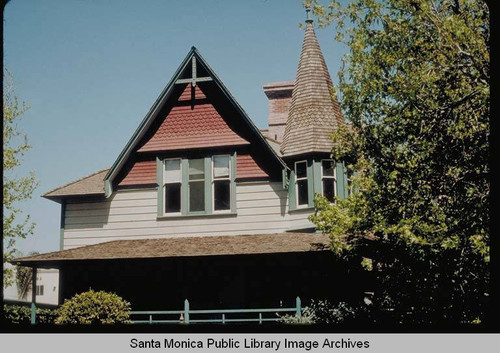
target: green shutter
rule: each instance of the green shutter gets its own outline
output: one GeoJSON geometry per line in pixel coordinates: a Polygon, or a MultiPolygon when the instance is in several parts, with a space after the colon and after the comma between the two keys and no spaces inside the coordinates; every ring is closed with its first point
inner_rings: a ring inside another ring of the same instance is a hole
{"type": "Polygon", "coordinates": [[[65,216],[66,204],[64,200],[62,200],[61,205],[60,225],[60,250],[62,251],[64,248],[64,238],[65,220],[65,216]]]}
{"type": "Polygon", "coordinates": [[[283,168],[282,171],[282,186],[285,190],[289,188],[289,181],[286,168],[283,168]]]}
{"type": "Polygon", "coordinates": [[[159,217],[163,216],[164,212],[163,213],[164,201],[163,180],[163,161],[161,160],[157,157],[156,160],[156,181],[158,186],[157,188],[158,200],[157,209],[157,213],[158,217],[159,217]]]}
{"type": "Polygon", "coordinates": [[[297,204],[296,199],[296,185],[295,170],[292,170],[290,174],[290,179],[288,191],[289,197],[289,209],[292,210],[296,209],[297,204]]]}
{"type": "Polygon", "coordinates": [[[344,199],[346,196],[346,189],[345,185],[346,185],[344,169],[343,163],[338,162],[337,164],[336,162],[336,174],[337,188],[336,193],[337,191],[337,195],[340,199],[344,199]]]}
{"type": "Polygon", "coordinates": [[[231,212],[236,214],[237,210],[236,189],[236,174],[237,156],[236,152],[234,152],[231,157],[230,162],[231,171],[230,202],[231,212]]]}
{"type": "Polygon", "coordinates": [[[313,169],[314,189],[314,194],[322,194],[322,177],[321,160],[319,161],[313,161],[313,169]]]}
{"type": "Polygon", "coordinates": [[[307,160],[307,175],[308,195],[308,206],[310,207],[314,206],[314,177],[313,164],[313,160],[309,160],[308,162],[307,160]]]}

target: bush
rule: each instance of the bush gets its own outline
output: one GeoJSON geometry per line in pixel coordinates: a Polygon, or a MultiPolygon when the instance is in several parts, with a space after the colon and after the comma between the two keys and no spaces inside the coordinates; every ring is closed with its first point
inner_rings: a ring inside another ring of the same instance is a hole
{"type": "MultiPolygon", "coordinates": [[[[4,304],[4,316],[7,321],[17,324],[29,324],[31,321],[31,309],[29,306],[13,305],[4,304]]],[[[53,324],[58,314],[58,309],[50,309],[36,308],[36,323],[47,324],[53,324]]]]}
{"type": "Polygon", "coordinates": [[[286,324],[344,324],[353,322],[354,320],[361,321],[366,321],[368,310],[360,304],[357,306],[353,306],[345,302],[340,302],[336,304],[333,304],[325,300],[311,300],[311,304],[302,310],[302,316],[298,317],[294,315],[286,315],[280,316],[280,321],[286,324]]]}
{"type": "Polygon", "coordinates": [[[305,307],[302,311],[302,315],[299,317],[295,315],[293,315],[287,314],[282,316],[278,315],[280,319],[280,322],[282,322],[286,324],[313,324],[316,322],[316,318],[314,312],[309,307],[305,307]]]}
{"type": "Polygon", "coordinates": [[[311,302],[310,309],[314,314],[317,323],[326,324],[337,324],[352,320],[356,318],[358,310],[349,304],[345,302],[340,302],[335,305],[327,301],[318,301],[312,300],[311,302]]]}
{"type": "Polygon", "coordinates": [[[105,324],[130,323],[130,303],[124,300],[116,294],[101,291],[96,292],[92,290],[75,295],[73,298],[65,301],[63,305],[59,308],[59,314],[55,322],[57,324],[105,324]]]}

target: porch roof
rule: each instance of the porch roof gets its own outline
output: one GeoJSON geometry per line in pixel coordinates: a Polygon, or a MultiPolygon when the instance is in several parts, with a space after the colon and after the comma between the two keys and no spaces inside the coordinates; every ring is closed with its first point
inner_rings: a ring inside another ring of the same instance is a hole
{"type": "Polygon", "coordinates": [[[185,257],[233,255],[284,253],[291,253],[329,250],[329,240],[326,235],[315,233],[277,233],[271,234],[189,237],[153,239],[119,240],[107,242],[54,252],[13,259],[10,263],[28,266],[41,266],[45,267],[63,262],[80,260],[100,260],[185,257]]]}

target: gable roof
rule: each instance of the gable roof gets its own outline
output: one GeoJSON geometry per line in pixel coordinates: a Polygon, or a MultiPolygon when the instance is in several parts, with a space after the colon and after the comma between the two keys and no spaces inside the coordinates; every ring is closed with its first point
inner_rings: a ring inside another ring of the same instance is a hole
{"type": "Polygon", "coordinates": [[[156,131],[137,151],[139,152],[162,151],[199,148],[244,145],[249,145],[250,142],[241,137],[231,128],[220,114],[211,103],[207,101],[207,97],[198,84],[192,90],[189,82],[180,96],[176,105],[174,105],[156,131]],[[185,104],[192,102],[192,96],[197,103],[189,104],[185,104]]]}
{"type": "Polygon", "coordinates": [[[63,197],[72,196],[95,195],[97,196],[104,195],[104,178],[107,173],[110,169],[105,169],[64,185],[56,188],[42,195],[42,197],[50,199],[57,199],[63,197]]]}
{"type": "Polygon", "coordinates": [[[315,233],[276,233],[274,234],[238,235],[230,236],[213,236],[128,240],[117,240],[60,251],[14,259],[10,262],[16,264],[53,263],[58,261],[91,260],[125,259],[206,256],[259,254],[282,253],[290,253],[316,251],[329,251],[329,238],[323,234],[315,233]]]}
{"type": "Polygon", "coordinates": [[[206,62],[200,54],[198,50],[193,46],[174,74],[172,78],[153,105],[131,138],[117,158],[108,172],[105,177],[105,191],[106,197],[111,196],[113,181],[125,163],[153,123],[157,117],[161,109],[170,97],[177,82],[186,71],[193,58],[196,60],[196,64],[200,66],[205,70],[216,85],[222,92],[226,98],[233,106],[239,114],[239,117],[254,135],[262,146],[269,151],[275,163],[282,168],[287,168],[285,164],[275,152],[268,144],[263,136],[251,120],[246,113],[236,101],[210,66],[206,62]]]}
{"type": "Polygon", "coordinates": [[[344,123],[339,104],[335,95],[334,87],[315,33],[312,20],[308,19],[306,25],[305,34],[296,77],[295,85],[292,92],[292,99],[282,144],[281,149],[284,157],[313,152],[330,152],[332,147],[331,136],[334,130],[344,123]]]}

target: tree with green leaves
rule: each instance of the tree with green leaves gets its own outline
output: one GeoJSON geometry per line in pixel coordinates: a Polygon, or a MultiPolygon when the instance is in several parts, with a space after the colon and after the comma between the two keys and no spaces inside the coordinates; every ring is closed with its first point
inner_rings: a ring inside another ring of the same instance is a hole
{"type": "Polygon", "coordinates": [[[25,103],[19,101],[15,94],[11,74],[7,71],[4,72],[3,111],[3,245],[4,249],[3,256],[3,270],[4,278],[3,285],[5,287],[13,283],[13,268],[6,268],[5,263],[11,259],[16,250],[15,245],[16,239],[25,238],[33,233],[34,229],[34,224],[30,219],[30,215],[24,215],[22,211],[19,207],[19,203],[30,198],[38,183],[33,172],[26,176],[20,176],[16,174],[16,167],[20,166],[24,154],[31,147],[28,143],[26,134],[22,133],[18,128],[19,120],[28,108],[25,103]]]}
{"type": "Polygon", "coordinates": [[[332,250],[345,259],[359,258],[378,280],[373,303],[383,312],[393,312],[392,318],[402,323],[465,323],[485,321],[489,291],[490,232],[489,227],[489,121],[490,107],[489,8],[483,0],[355,0],[344,6],[334,0],[326,7],[316,1],[305,1],[311,6],[320,26],[336,24],[337,38],[350,48],[339,76],[342,107],[352,128],[339,130],[333,137],[333,157],[348,164],[356,192],[332,205],[320,197],[316,198],[316,212],[310,219],[332,239],[332,250]]]}

